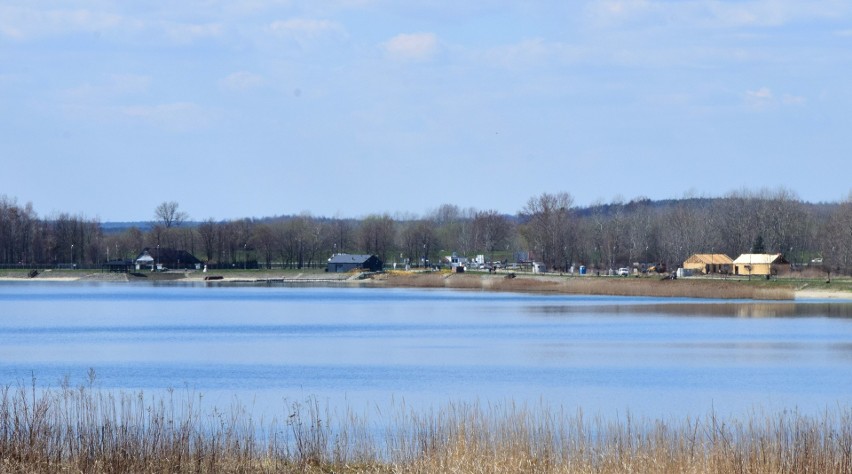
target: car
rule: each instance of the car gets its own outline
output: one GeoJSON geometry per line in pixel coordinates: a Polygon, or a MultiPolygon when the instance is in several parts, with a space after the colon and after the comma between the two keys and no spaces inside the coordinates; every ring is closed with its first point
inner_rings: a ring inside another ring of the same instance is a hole
{"type": "Polygon", "coordinates": [[[618,269],[617,274],[619,276],[629,276],[630,272],[629,268],[625,267],[623,267],[618,269]]]}

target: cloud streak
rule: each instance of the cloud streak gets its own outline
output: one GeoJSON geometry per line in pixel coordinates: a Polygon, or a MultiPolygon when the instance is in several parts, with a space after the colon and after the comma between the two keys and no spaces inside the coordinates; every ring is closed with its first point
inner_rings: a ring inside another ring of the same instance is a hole
{"type": "Polygon", "coordinates": [[[437,36],[433,33],[414,33],[412,34],[400,34],[383,43],[382,46],[387,56],[395,60],[412,61],[423,61],[431,59],[437,54],[439,46],[437,36]]]}
{"type": "Polygon", "coordinates": [[[257,88],[262,86],[266,83],[266,79],[263,76],[245,71],[240,71],[231,74],[219,81],[219,85],[226,90],[237,91],[243,91],[257,88]]]}
{"type": "Polygon", "coordinates": [[[130,20],[120,15],[114,13],[84,9],[46,10],[12,6],[0,7],[0,34],[16,40],[28,40],[40,37],[55,36],[78,32],[103,32],[121,30],[125,31],[139,29],[140,22],[130,20]]]}
{"type": "Polygon", "coordinates": [[[587,7],[588,14],[601,26],[619,26],[631,23],[644,23],[657,25],[669,23],[686,27],[721,28],[744,27],[774,27],[817,19],[841,18],[848,15],[852,10],[852,6],[847,2],[839,0],[821,0],[805,2],[798,0],[755,0],[737,1],[727,0],[705,1],[692,0],[675,2],[658,0],[600,0],[590,2],[587,7]]]}
{"type": "Polygon", "coordinates": [[[786,93],[778,97],[769,87],[762,87],[755,90],[748,90],[745,94],[745,102],[750,108],[758,110],[763,110],[781,105],[782,106],[798,106],[805,105],[807,101],[805,97],[798,96],[786,93]]]}

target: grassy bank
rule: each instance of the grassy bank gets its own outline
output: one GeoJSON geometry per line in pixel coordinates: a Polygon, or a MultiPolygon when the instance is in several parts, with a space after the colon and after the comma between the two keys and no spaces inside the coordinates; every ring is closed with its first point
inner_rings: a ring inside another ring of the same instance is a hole
{"type": "Polygon", "coordinates": [[[445,472],[543,472],[568,473],[665,472],[719,473],[740,472],[791,473],[807,472],[852,473],[852,410],[839,409],[814,417],[788,412],[771,415],[756,414],[742,420],[718,419],[713,413],[701,418],[670,421],[626,418],[616,421],[586,418],[582,412],[566,413],[558,409],[511,405],[450,404],[428,412],[413,412],[401,406],[394,414],[381,414],[377,424],[364,415],[330,413],[313,401],[284,406],[281,420],[255,421],[237,402],[227,412],[201,409],[193,395],[152,398],[142,393],[110,393],[88,388],[65,387],[44,391],[19,386],[0,389],[0,472],[383,472],[406,473],[445,472]]]}

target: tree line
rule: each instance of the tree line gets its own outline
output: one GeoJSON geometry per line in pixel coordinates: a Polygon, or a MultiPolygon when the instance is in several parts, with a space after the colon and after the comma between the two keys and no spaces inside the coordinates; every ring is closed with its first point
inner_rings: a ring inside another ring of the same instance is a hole
{"type": "Polygon", "coordinates": [[[109,259],[133,259],[145,246],[184,249],[212,266],[240,266],[251,262],[263,267],[282,266],[288,268],[323,265],[332,253],[374,253],[387,264],[408,262],[416,267],[454,252],[461,256],[484,255],[489,261],[527,259],[544,263],[552,270],[565,271],[574,264],[600,269],[615,268],[636,262],[665,263],[674,268],[693,253],[725,253],[733,258],[754,249],[783,254],[794,265],[818,261],[825,270],[849,274],[852,269],[852,193],[845,201],[829,203],[807,203],[790,190],[782,188],[757,191],[741,190],[716,198],[691,197],[658,201],[642,198],[576,206],[570,193],[544,193],[530,198],[518,213],[512,215],[445,204],[422,216],[373,214],[358,219],[317,217],[309,214],[251,219],[191,221],[176,202],[164,202],[155,209],[150,224],[130,227],[108,232],[99,220],[66,213],[40,218],[29,203],[20,206],[15,199],[0,195],[0,265],[97,265],[109,259]]]}

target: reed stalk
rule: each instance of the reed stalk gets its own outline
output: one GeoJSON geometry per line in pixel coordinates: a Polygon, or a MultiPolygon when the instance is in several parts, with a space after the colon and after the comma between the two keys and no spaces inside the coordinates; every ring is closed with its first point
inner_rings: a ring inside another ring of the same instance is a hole
{"type": "Polygon", "coordinates": [[[756,473],[852,473],[852,410],[840,406],[813,416],[790,411],[772,414],[752,413],[743,419],[723,418],[712,412],[703,417],[678,420],[649,420],[628,415],[619,419],[589,418],[581,411],[569,412],[543,405],[452,403],[431,410],[413,410],[399,403],[389,413],[357,414],[350,410],[338,414],[313,399],[286,404],[282,419],[257,420],[237,399],[227,411],[203,407],[201,394],[170,391],[154,396],[141,392],[109,392],[89,386],[40,389],[34,384],[0,387],[0,472],[74,472],[97,473],[128,472],[373,472],[392,473],[463,472],[619,473],[623,472],[756,473]]]}

